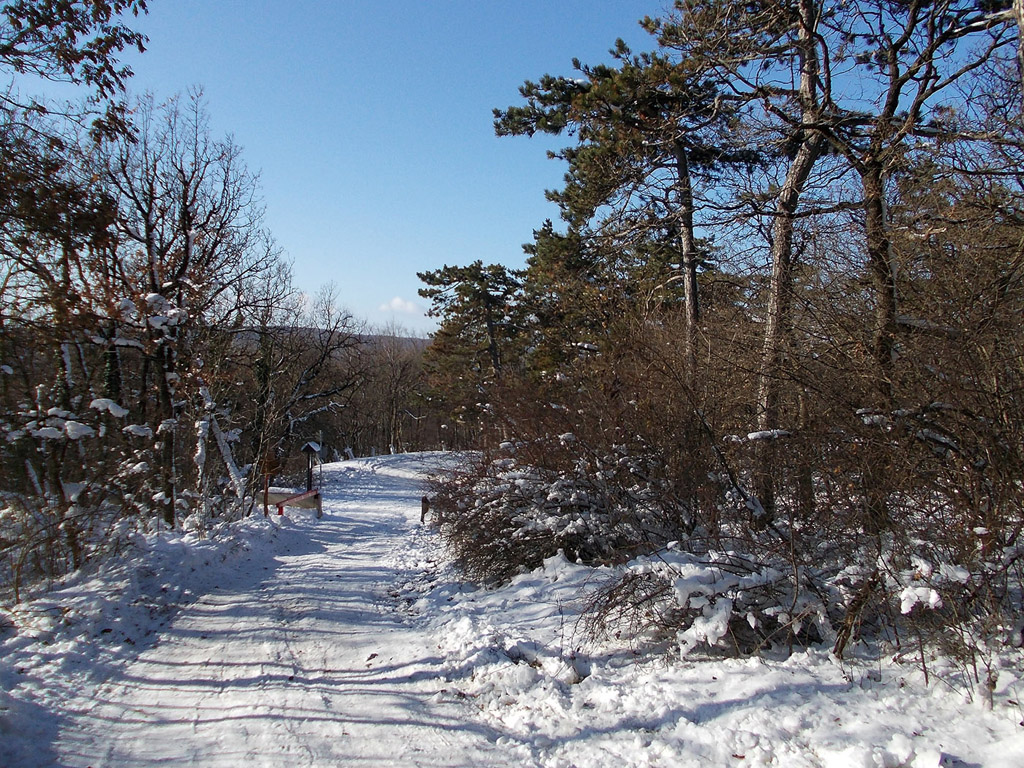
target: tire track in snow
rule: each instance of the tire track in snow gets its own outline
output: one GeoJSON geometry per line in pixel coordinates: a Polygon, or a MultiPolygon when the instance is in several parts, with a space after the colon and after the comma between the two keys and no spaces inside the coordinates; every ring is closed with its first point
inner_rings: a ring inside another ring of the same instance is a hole
{"type": "Polygon", "coordinates": [[[65,765],[145,768],[158,765],[233,766],[490,766],[530,763],[529,754],[493,743],[503,734],[475,723],[467,704],[444,697],[437,643],[418,622],[386,603],[388,590],[419,575],[407,570],[419,520],[423,460],[417,457],[388,457],[325,467],[325,515],[319,522],[300,510],[282,523],[274,553],[254,555],[237,574],[183,610],[152,645],[120,669],[93,694],[69,704],[70,717],[55,746],[65,765]]]}

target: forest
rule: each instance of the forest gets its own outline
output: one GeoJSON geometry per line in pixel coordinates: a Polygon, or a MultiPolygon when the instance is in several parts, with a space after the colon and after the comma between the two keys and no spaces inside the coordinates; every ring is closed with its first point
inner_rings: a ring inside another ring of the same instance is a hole
{"type": "Polygon", "coordinates": [[[617,566],[615,579],[591,598],[589,625],[594,632],[678,638],[681,652],[708,646],[746,655],[764,648],[825,642],[840,659],[852,644],[868,637],[926,666],[933,651],[960,662],[982,691],[993,687],[997,652],[1022,645],[1024,422],[1024,243],[1019,5],[966,2],[729,2],[678,0],[670,13],[643,21],[651,49],[637,54],[619,40],[611,64],[574,63],[574,72],[524,82],[519,103],[493,112],[498,136],[560,135],[566,146],[550,155],[567,165],[563,188],[548,192],[563,220],[538,227],[523,270],[479,263],[421,274],[441,325],[427,354],[434,379],[454,410],[481,426],[480,453],[473,463],[436,480],[433,491],[444,514],[443,533],[464,568],[484,582],[501,583],[560,551],[575,562],[617,566]]]}
{"type": "Polygon", "coordinates": [[[592,596],[587,615],[592,634],[627,633],[639,642],[674,636],[682,653],[701,646],[742,654],[826,642],[839,657],[862,638],[879,640],[927,667],[935,650],[961,664],[983,692],[993,687],[1000,652],[1024,644],[1024,248],[1021,2],[892,0],[749,2],[678,0],[660,16],[643,19],[650,50],[614,43],[610,61],[523,83],[518,103],[493,112],[498,136],[562,136],[565,185],[548,193],[562,220],[538,223],[522,269],[476,261],[420,274],[439,327],[427,344],[396,328],[372,329],[343,310],[331,286],[312,298],[292,287],[289,262],[266,229],[257,180],[231,139],[213,136],[200,90],[164,101],[128,95],[119,52],[146,45],[129,20],[147,9],[144,0],[6,2],[0,22],[0,66],[12,82],[0,100],[0,592],[12,599],[121,548],[131,531],[176,527],[203,533],[254,512],[265,476],[287,478],[308,439],[332,448],[328,458],[425,449],[467,450],[459,467],[435,478],[429,491],[443,538],[467,575],[496,585],[560,552],[580,564],[617,567],[617,577],[592,596]],[[25,76],[79,84],[92,94],[81,106],[58,109],[20,95],[25,76]]]}

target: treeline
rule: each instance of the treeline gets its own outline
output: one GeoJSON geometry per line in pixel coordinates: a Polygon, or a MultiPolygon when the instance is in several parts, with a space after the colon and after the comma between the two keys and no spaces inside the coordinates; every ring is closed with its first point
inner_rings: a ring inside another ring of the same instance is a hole
{"type": "Polygon", "coordinates": [[[940,646],[963,661],[962,672],[991,691],[993,653],[1021,641],[1024,444],[1024,176],[1018,30],[1009,2],[733,2],[678,0],[663,17],[643,19],[653,50],[638,54],[619,41],[608,65],[574,64],[576,73],[524,83],[521,104],[494,112],[498,135],[566,135],[564,188],[547,194],[560,207],[563,225],[538,228],[523,271],[478,263],[421,274],[442,326],[428,355],[450,407],[482,430],[480,462],[435,484],[445,533],[465,568],[483,580],[502,580],[559,552],[589,564],[625,564],[592,604],[593,628],[675,638],[683,652],[699,645],[749,651],[772,645],[826,640],[840,657],[865,632],[926,663],[926,647],[940,646]]]}
{"type": "Polygon", "coordinates": [[[0,15],[0,65],[11,80],[0,100],[0,445],[0,599],[19,598],[26,585],[43,583],[123,545],[127,534],[164,525],[205,532],[214,521],[233,520],[252,511],[267,474],[284,483],[305,462],[298,450],[309,439],[322,444],[327,459],[436,445],[442,430],[422,392],[422,340],[408,339],[400,328],[373,330],[341,309],[331,288],[308,298],[292,284],[289,262],[265,227],[257,180],[231,139],[213,136],[201,92],[162,101],[125,95],[128,71],[116,61],[120,51],[146,42],[121,20],[145,11],[145,1],[54,2],[6,2],[0,15]],[[19,95],[28,75],[80,85],[89,95],[81,106],[57,106],[19,95]]]}

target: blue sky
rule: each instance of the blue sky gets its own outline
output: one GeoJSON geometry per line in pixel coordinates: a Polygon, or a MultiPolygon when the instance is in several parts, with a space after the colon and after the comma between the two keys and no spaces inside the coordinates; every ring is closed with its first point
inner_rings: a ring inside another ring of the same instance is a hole
{"type": "Polygon", "coordinates": [[[573,56],[589,64],[610,60],[607,51],[620,36],[641,50],[651,47],[637,20],[661,12],[666,0],[529,0],[514,2],[451,0],[288,0],[152,0],[150,14],[133,25],[151,38],[145,55],[125,57],[136,73],[130,89],[165,97],[197,85],[204,88],[215,132],[233,134],[250,168],[260,172],[269,229],[294,263],[295,283],[310,294],[329,281],[335,284],[340,302],[357,316],[379,326],[393,320],[420,334],[435,326],[410,304],[425,310],[415,272],[481,259],[516,266],[523,262],[521,247],[546,218],[557,218],[557,210],[543,198],[543,190],[560,186],[563,169],[545,156],[544,140],[494,137],[491,110],[519,102],[518,86],[545,73],[570,74],[573,56]]]}

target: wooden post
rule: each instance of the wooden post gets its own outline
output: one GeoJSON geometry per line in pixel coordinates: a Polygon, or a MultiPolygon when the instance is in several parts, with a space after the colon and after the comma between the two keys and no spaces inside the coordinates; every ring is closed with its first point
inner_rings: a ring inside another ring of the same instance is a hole
{"type": "Polygon", "coordinates": [[[310,441],[305,444],[301,449],[307,456],[307,474],[306,491],[311,491],[313,487],[313,466],[314,456],[317,456],[321,450],[321,446],[317,443],[310,441]]]}
{"type": "Polygon", "coordinates": [[[269,516],[269,489],[272,477],[281,470],[281,465],[279,459],[272,453],[268,453],[261,459],[261,470],[264,477],[264,492],[263,496],[264,516],[269,516]]]}

